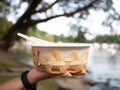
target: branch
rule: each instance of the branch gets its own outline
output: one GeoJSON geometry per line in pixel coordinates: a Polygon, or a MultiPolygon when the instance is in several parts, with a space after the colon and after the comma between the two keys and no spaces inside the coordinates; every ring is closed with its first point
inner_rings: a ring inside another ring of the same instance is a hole
{"type": "Polygon", "coordinates": [[[66,13],[63,15],[69,17],[72,16],[77,13],[83,11],[87,10],[92,7],[94,6],[92,5],[98,1],[100,0],[93,0],[92,2],[85,6],[81,8],[78,8],[78,9],[74,11],[69,13],[66,13]]]}
{"type": "Polygon", "coordinates": [[[57,15],[49,17],[44,19],[36,20],[31,20],[31,25],[34,25],[39,23],[46,22],[52,19],[63,16],[65,15],[61,14],[59,15],[57,15]]]}
{"type": "Polygon", "coordinates": [[[34,20],[30,21],[33,22],[30,24],[34,25],[38,23],[46,22],[46,21],[59,17],[64,16],[68,17],[72,16],[77,13],[82,11],[87,10],[92,7],[94,6],[92,5],[98,1],[99,0],[95,0],[93,1],[84,7],[82,8],[78,8],[78,9],[74,11],[69,13],[65,13],[53,16],[43,19],[38,20],[34,20]]]}
{"type": "Polygon", "coordinates": [[[17,22],[23,21],[25,18],[28,19],[30,19],[31,14],[35,11],[35,9],[37,6],[42,0],[32,0],[30,5],[26,11],[19,19],[17,22]]]}
{"type": "Polygon", "coordinates": [[[45,12],[49,9],[53,7],[56,3],[60,1],[61,0],[56,0],[56,1],[52,3],[52,4],[47,7],[43,7],[43,8],[39,10],[34,12],[35,13],[39,13],[37,12],[41,13],[39,12],[45,12]]]}
{"type": "Polygon", "coordinates": [[[33,9],[35,10],[35,9],[42,0],[32,0],[31,4],[27,11],[31,11],[34,12],[33,9]]]}

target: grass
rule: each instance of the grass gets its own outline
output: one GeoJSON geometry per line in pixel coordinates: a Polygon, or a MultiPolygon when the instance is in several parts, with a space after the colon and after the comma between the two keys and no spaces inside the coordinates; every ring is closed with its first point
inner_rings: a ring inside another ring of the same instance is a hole
{"type": "Polygon", "coordinates": [[[46,87],[47,86],[49,90],[51,86],[52,88],[55,84],[53,83],[55,83],[54,79],[50,79],[46,80],[46,85],[47,83],[46,87]]]}
{"type": "Polygon", "coordinates": [[[13,65],[8,63],[2,62],[0,62],[0,67],[6,68],[10,68],[15,66],[13,65]]]}
{"type": "MultiPolygon", "coordinates": [[[[2,62],[0,62],[0,71],[2,69],[4,72],[3,68],[4,69],[10,68],[15,66],[13,65],[8,63],[2,62]]],[[[10,77],[8,76],[6,77],[0,76],[0,83],[4,83],[3,82],[8,80],[14,77],[10,77]]]]}
{"type": "Polygon", "coordinates": [[[40,81],[37,86],[38,89],[36,90],[58,90],[58,85],[55,81],[54,79],[48,79],[46,80],[40,81]]]}

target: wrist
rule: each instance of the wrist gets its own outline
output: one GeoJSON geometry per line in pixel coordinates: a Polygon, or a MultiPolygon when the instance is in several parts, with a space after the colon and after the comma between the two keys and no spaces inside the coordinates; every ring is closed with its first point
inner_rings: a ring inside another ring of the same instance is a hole
{"type": "Polygon", "coordinates": [[[34,69],[32,69],[27,75],[27,77],[29,81],[31,84],[36,83],[39,79],[40,77],[38,71],[37,71],[34,69]]]}
{"type": "Polygon", "coordinates": [[[25,89],[28,90],[36,90],[36,87],[37,83],[31,83],[28,78],[27,75],[29,72],[30,71],[26,71],[22,73],[21,76],[21,80],[25,89]]]}
{"type": "Polygon", "coordinates": [[[58,75],[48,73],[46,72],[36,70],[38,69],[33,68],[27,75],[27,77],[30,83],[32,83],[32,84],[37,82],[41,80],[48,79],[52,77],[54,77],[58,75]]]}

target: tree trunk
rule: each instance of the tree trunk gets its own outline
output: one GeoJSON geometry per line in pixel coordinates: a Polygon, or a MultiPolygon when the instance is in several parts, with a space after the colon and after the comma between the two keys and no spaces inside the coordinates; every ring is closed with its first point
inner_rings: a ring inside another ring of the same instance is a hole
{"type": "Polygon", "coordinates": [[[22,23],[20,24],[16,24],[12,26],[4,36],[0,41],[1,42],[0,45],[0,49],[4,51],[8,51],[8,50],[15,42],[15,41],[19,39],[20,37],[17,36],[18,31],[19,32],[25,34],[27,33],[29,27],[28,26],[24,24],[23,26],[22,23]]]}

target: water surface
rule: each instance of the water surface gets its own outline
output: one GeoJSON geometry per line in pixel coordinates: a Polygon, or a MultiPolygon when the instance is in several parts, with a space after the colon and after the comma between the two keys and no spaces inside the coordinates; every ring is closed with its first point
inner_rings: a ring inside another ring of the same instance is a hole
{"type": "MultiPolygon", "coordinates": [[[[120,50],[118,50],[116,49],[117,52],[113,54],[109,49],[93,49],[89,52],[91,52],[90,54],[88,66],[90,68],[91,72],[89,75],[89,77],[93,79],[99,83],[103,83],[101,84],[105,85],[103,84],[107,85],[108,88],[106,89],[89,89],[92,90],[120,90],[120,50]],[[110,87],[112,89],[107,89],[110,87]]],[[[103,86],[98,85],[101,87],[103,86]]]]}

